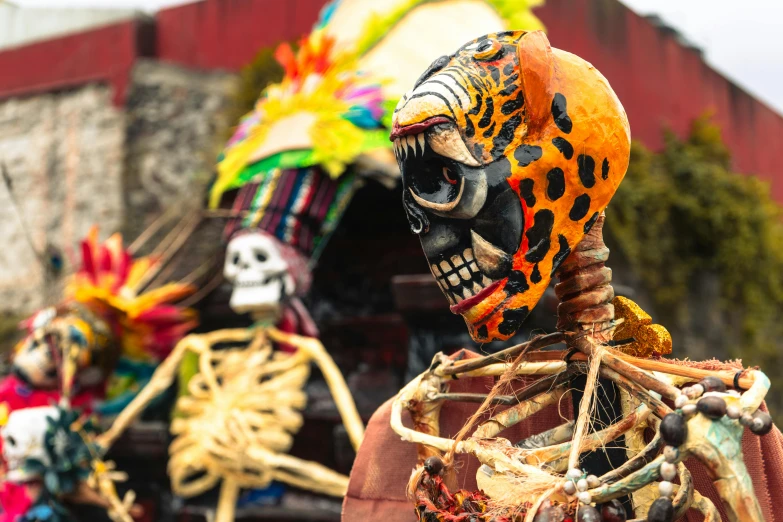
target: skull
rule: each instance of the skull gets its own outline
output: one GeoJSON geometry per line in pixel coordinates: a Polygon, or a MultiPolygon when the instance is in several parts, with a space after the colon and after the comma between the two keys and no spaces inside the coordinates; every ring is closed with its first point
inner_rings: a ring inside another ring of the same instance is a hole
{"type": "Polygon", "coordinates": [[[48,328],[56,318],[56,310],[52,308],[46,308],[35,315],[30,322],[31,332],[22,342],[13,359],[13,371],[20,379],[37,388],[55,388],[58,383],[57,367],[52,352],[54,340],[48,332],[48,328]]]}
{"type": "Polygon", "coordinates": [[[253,313],[257,319],[269,318],[274,319],[280,315],[282,304],[295,293],[295,283],[290,271],[290,266],[282,254],[282,245],[275,237],[260,231],[238,233],[228,244],[223,276],[234,286],[229,305],[237,313],[253,313]]]}
{"type": "Polygon", "coordinates": [[[491,34],[469,42],[452,55],[436,59],[394,109],[392,136],[404,186],[403,202],[413,232],[418,234],[433,275],[450,301],[452,312],[463,316],[475,341],[484,342],[512,337],[543,294],[556,270],[588,231],[609,202],[627,169],[630,147],[630,134],[626,114],[605,79],[588,63],[571,54],[551,48],[544,33],[519,31],[491,34]]]}
{"type": "Polygon", "coordinates": [[[8,470],[7,477],[9,481],[18,483],[28,481],[35,478],[25,471],[23,466],[26,459],[35,458],[47,466],[52,464],[44,447],[44,440],[48,425],[47,418],[56,419],[60,416],[56,407],[36,407],[12,411],[6,424],[0,431],[3,441],[3,455],[8,470]]]}

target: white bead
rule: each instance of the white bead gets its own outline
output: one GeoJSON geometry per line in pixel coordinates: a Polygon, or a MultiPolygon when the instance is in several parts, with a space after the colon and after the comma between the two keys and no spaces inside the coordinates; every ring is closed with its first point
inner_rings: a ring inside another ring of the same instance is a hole
{"type": "Polygon", "coordinates": [[[678,396],[677,397],[674,403],[676,408],[682,408],[687,404],[689,399],[686,395],[682,394],[678,396]]]}
{"type": "Polygon", "coordinates": [[[673,484],[668,481],[663,481],[659,483],[659,492],[662,497],[670,498],[673,493],[673,484]]]}
{"type": "Polygon", "coordinates": [[[678,448],[671,446],[666,446],[663,453],[667,462],[673,463],[677,462],[679,456],[679,452],[678,448]]]}
{"type": "Polygon", "coordinates": [[[731,405],[727,406],[727,416],[732,419],[738,419],[741,417],[742,413],[741,409],[738,406],[734,405],[731,405]]]}
{"type": "Polygon", "coordinates": [[[691,389],[692,389],[693,393],[695,393],[697,397],[699,397],[705,393],[705,391],[704,387],[700,384],[697,384],[693,385],[691,389]]]}
{"type": "Polygon", "coordinates": [[[570,468],[567,473],[567,477],[571,479],[576,481],[582,477],[583,473],[580,469],[576,468],[570,468]]]}
{"type": "Polygon", "coordinates": [[[563,489],[566,494],[570,496],[575,494],[576,492],[576,486],[573,481],[567,480],[563,485],[563,489]]]}
{"type": "Polygon", "coordinates": [[[595,488],[600,486],[601,485],[601,481],[600,480],[597,476],[593,475],[588,475],[587,478],[588,486],[591,488],[595,488]]]}
{"type": "Polygon", "coordinates": [[[756,431],[760,430],[764,428],[765,424],[763,419],[758,417],[754,417],[752,422],[749,426],[752,430],[756,430],[756,431]]]}
{"type": "Polygon", "coordinates": [[[740,423],[745,426],[750,426],[752,423],[754,418],[750,413],[746,412],[741,415],[740,419],[740,423]]]}
{"type": "Polygon", "coordinates": [[[687,416],[691,416],[695,414],[697,410],[697,408],[696,404],[690,403],[692,404],[686,404],[686,405],[682,407],[682,410],[683,414],[687,416]]]}
{"type": "Polygon", "coordinates": [[[579,501],[584,504],[589,504],[592,502],[592,498],[590,493],[586,491],[578,493],[578,497],[579,501]]]}
{"type": "Polygon", "coordinates": [[[672,463],[668,462],[663,462],[660,467],[661,476],[665,481],[671,481],[675,479],[677,472],[676,465],[672,463]]]}
{"type": "Polygon", "coordinates": [[[576,484],[577,489],[578,491],[583,492],[588,490],[588,481],[585,479],[580,479],[576,484]]]}

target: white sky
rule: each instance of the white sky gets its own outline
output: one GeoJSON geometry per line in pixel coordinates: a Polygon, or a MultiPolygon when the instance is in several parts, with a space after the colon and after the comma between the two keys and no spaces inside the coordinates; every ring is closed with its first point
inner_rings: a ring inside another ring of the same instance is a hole
{"type": "MultiPolygon", "coordinates": [[[[620,0],[641,14],[656,13],[705,51],[705,57],[711,65],[783,114],[783,22],[783,0],[745,0],[741,2],[734,0],[620,0]]],[[[135,8],[151,11],[161,7],[186,3],[190,0],[11,0],[18,5],[42,7],[72,7],[135,8]]]]}

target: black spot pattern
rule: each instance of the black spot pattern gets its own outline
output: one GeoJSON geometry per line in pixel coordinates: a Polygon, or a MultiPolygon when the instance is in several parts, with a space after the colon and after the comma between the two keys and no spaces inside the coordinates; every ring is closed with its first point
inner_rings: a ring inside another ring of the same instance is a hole
{"type": "Polygon", "coordinates": [[[512,84],[517,82],[519,78],[519,74],[515,73],[504,80],[504,86],[508,86],[512,84]]]}
{"type": "Polygon", "coordinates": [[[521,195],[527,207],[530,208],[534,207],[536,203],[536,198],[534,194],[533,195],[534,180],[530,178],[526,178],[521,181],[519,186],[521,195]]]}
{"type": "Polygon", "coordinates": [[[505,150],[509,143],[513,140],[516,130],[522,122],[522,117],[518,114],[507,119],[502,125],[499,131],[493,141],[493,148],[490,155],[495,159],[504,154],[505,150]]]}
{"type": "Polygon", "coordinates": [[[448,64],[450,60],[450,56],[441,56],[435,60],[419,78],[414,85],[414,89],[417,87],[436,72],[444,68],[448,64]]]}
{"type": "Polygon", "coordinates": [[[565,192],[565,179],[563,170],[557,167],[556,167],[547,172],[547,196],[550,201],[555,201],[562,197],[565,192]]]}
{"type": "Polygon", "coordinates": [[[566,259],[571,252],[571,248],[568,244],[567,240],[563,235],[559,235],[558,238],[559,245],[559,249],[553,258],[552,270],[550,275],[553,275],[562,262],[566,259]]]}
{"type": "Polygon", "coordinates": [[[488,329],[486,325],[483,325],[478,328],[477,333],[478,337],[482,339],[486,339],[488,336],[488,329]]]}
{"type": "Polygon", "coordinates": [[[465,118],[466,122],[465,131],[466,136],[470,138],[474,136],[475,134],[475,128],[470,118],[465,118]]]}
{"type": "Polygon", "coordinates": [[[486,130],[484,131],[483,136],[485,138],[489,138],[494,132],[496,124],[494,121],[491,126],[486,130]]]}
{"type": "Polygon", "coordinates": [[[598,219],[599,213],[595,212],[585,224],[584,227],[584,233],[587,234],[598,219]]]}
{"type": "Polygon", "coordinates": [[[494,81],[495,85],[498,85],[500,80],[500,71],[498,67],[493,66],[489,66],[488,68],[492,79],[494,81]]]}
{"type": "Polygon", "coordinates": [[[505,288],[507,295],[513,295],[523,293],[529,289],[528,281],[524,273],[520,271],[512,271],[508,278],[505,288]]]}
{"type": "Polygon", "coordinates": [[[586,216],[590,206],[591,200],[590,196],[587,194],[583,194],[575,198],[573,205],[569,213],[569,218],[573,221],[578,221],[586,216]]]}
{"type": "Polygon", "coordinates": [[[573,147],[567,139],[560,137],[555,137],[552,141],[553,145],[562,153],[567,160],[570,160],[573,156],[574,151],[573,147]]]}
{"type": "Polygon", "coordinates": [[[529,314],[529,310],[527,306],[517,309],[507,310],[503,312],[503,320],[498,327],[498,332],[503,335],[510,335],[514,333],[519,329],[526,318],[529,314]]]}
{"type": "Polygon", "coordinates": [[[605,158],[602,163],[602,179],[605,179],[604,180],[608,179],[609,171],[609,165],[608,158],[605,158]]]}
{"type": "Polygon", "coordinates": [[[571,132],[573,124],[567,113],[567,105],[565,96],[560,93],[556,93],[554,96],[551,109],[555,124],[561,131],[567,134],[571,132]]]}
{"type": "MultiPolygon", "coordinates": [[[[518,85],[514,84],[506,84],[506,85],[503,90],[499,91],[499,95],[506,97],[506,96],[510,96],[512,94],[518,89],[518,85]]],[[[504,112],[504,114],[509,114],[505,112],[504,112]]]]}
{"type": "Polygon", "coordinates": [[[521,92],[516,98],[517,99],[507,101],[503,104],[501,108],[501,112],[505,115],[509,115],[513,113],[524,106],[524,99],[521,92]]]}
{"type": "Polygon", "coordinates": [[[492,98],[488,97],[485,102],[486,108],[484,113],[482,117],[478,123],[478,128],[485,128],[489,126],[492,121],[492,117],[494,112],[494,102],[492,98]]]}
{"type": "Polygon", "coordinates": [[[585,188],[592,188],[595,184],[596,180],[594,171],[595,167],[595,161],[591,156],[582,154],[578,156],[577,160],[579,177],[582,183],[585,188]]]}
{"type": "Polygon", "coordinates": [[[474,116],[478,115],[480,111],[483,104],[483,99],[481,95],[482,94],[476,94],[476,98],[474,106],[471,109],[468,113],[469,114],[474,116]]]}
{"type": "Polygon", "coordinates": [[[529,165],[533,162],[541,158],[542,154],[542,148],[534,145],[522,145],[514,151],[514,157],[517,159],[519,166],[525,167],[529,165]]]}
{"type": "Polygon", "coordinates": [[[533,270],[530,277],[530,281],[535,284],[541,282],[542,278],[539,269],[538,263],[537,262],[534,266],[533,270]]]}
{"type": "Polygon", "coordinates": [[[554,221],[554,215],[552,211],[548,209],[541,209],[534,216],[534,223],[532,227],[526,231],[526,236],[528,240],[528,250],[524,257],[528,262],[535,263],[542,261],[549,250],[550,246],[550,237],[552,232],[554,221]]]}

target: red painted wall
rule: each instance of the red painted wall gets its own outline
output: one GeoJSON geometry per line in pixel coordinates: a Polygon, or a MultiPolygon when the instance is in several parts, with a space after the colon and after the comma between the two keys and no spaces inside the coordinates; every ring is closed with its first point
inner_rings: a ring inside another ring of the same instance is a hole
{"type": "Polygon", "coordinates": [[[576,54],[589,61],[605,75],[623,103],[629,118],[632,136],[655,150],[663,145],[662,128],[669,127],[681,136],[685,136],[693,119],[710,110],[715,112],[715,120],[723,130],[723,137],[732,152],[736,169],[741,172],[755,174],[771,182],[775,199],[783,204],[783,169],[779,154],[783,149],[783,117],[710,68],[695,51],[679,44],[672,35],[668,35],[615,0],[549,0],[536,13],[546,25],[549,39],[553,46],[576,54]]]}
{"type": "Polygon", "coordinates": [[[50,91],[81,85],[90,82],[106,82],[113,86],[114,103],[121,105],[124,101],[133,65],[137,57],[152,54],[150,46],[151,26],[142,20],[131,20],[83,32],[10,49],[0,52],[0,98],[50,91]]]}
{"type": "Polygon", "coordinates": [[[197,68],[238,70],[252,60],[261,47],[275,45],[284,41],[296,40],[309,33],[318,16],[319,11],[327,0],[207,0],[160,11],[157,16],[157,55],[159,59],[197,68]]]}

